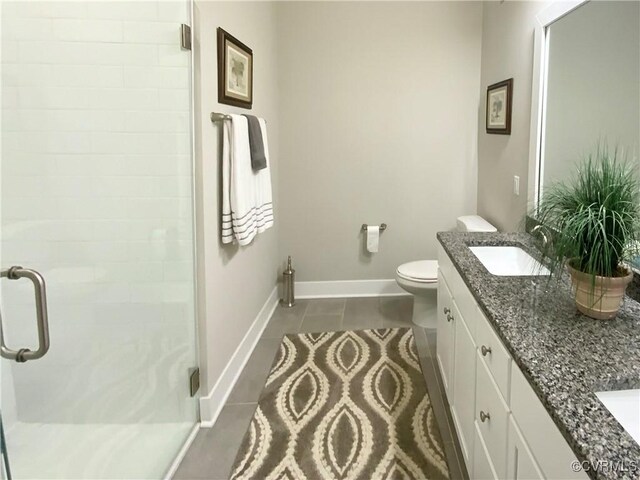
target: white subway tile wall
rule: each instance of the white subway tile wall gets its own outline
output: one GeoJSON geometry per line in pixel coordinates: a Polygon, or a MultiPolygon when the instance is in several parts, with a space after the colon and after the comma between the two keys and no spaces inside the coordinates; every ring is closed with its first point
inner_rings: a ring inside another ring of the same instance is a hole
{"type": "MultiPolygon", "coordinates": [[[[22,476],[109,477],[117,476],[156,477],[164,472],[196,419],[196,404],[188,394],[187,370],[196,364],[193,257],[192,174],[190,110],[190,53],[179,48],[180,23],[189,23],[189,7],[186,1],[70,2],[2,2],[1,88],[2,92],[1,233],[1,266],[20,265],[41,271],[47,283],[52,348],[44,358],[24,364],[2,365],[2,412],[10,448],[12,437],[24,444],[13,456],[14,471],[22,476]],[[151,443],[156,450],[136,459],[143,464],[106,461],[114,452],[91,451],[93,469],[86,466],[85,449],[63,445],[66,437],[76,445],[106,430],[93,428],[96,424],[135,424],[148,424],[153,439],[144,447],[144,430],[131,435],[126,458],[151,443]],[[59,425],[60,454],[69,458],[43,468],[31,459],[44,454],[29,450],[30,431],[25,424],[59,425]],[[176,425],[177,430],[157,428],[153,423],[176,425]]],[[[32,289],[28,281],[3,281],[1,290],[4,331],[11,346],[35,346],[37,341],[32,289]]]]}

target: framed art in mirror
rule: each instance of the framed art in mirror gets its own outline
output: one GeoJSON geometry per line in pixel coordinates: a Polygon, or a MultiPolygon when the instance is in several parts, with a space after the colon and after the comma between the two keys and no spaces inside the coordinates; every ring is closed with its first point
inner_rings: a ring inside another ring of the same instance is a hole
{"type": "Polygon", "coordinates": [[[248,109],[252,108],[253,94],[253,53],[250,48],[221,28],[217,28],[218,73],[218,102],[248,109]]]}
{"type": "Polygon", "coordinates": [[[487,88],[486,109],[486,132],[490,134],[501,134],[510,135],[511,129],[512,96],[513,92],[513,78],[511,78],[491,85],[487,88]]]}

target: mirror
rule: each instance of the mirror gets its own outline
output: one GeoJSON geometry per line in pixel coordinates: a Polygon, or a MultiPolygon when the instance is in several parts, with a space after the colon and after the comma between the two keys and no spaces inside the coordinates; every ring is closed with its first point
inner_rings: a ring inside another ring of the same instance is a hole
{"type": "Polygon", "coordinates": [[[578,162],[596,149],[599,143],[606,143],[610,149],[621,147],[629,158],[639,162],[640,112],[640,2],[615,1],[607,2],[592,1],[581,5],[547,26],[545,31],[546,51],[546,81],[543,85],[543,119],[539,150],[538,195],[542,195],[544,185],[559,180],[569,180],[578,162]]]}

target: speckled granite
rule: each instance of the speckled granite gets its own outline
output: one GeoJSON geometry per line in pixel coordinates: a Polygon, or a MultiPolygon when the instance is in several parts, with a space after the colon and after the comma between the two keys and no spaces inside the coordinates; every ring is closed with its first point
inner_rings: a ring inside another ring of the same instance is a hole
{"type": "MultiPolygon", "coordinates": [[[[640,462],[640,447],[593,394],[598,391],[640,387],[640,303],[628,297],[616,319],[608,321],[593,320],[578,313],[571,295],[568,278],[557,283],[540,280],[537,288],[533,282],[534,277],[499,277],[490,274],[467,247],[477,245],[512,245],[519,246],[539,258],[534,239],[527,233],[500,234],[438,232],[438,238],[475,298],[552,418],[580,461],[587,460],[593,465],[603,461],[629,465],[640,462]]],[[[592,468],[588,473],[593,479],[639,479],[640,472],[600,469],[596,471],[592,468]]]]}

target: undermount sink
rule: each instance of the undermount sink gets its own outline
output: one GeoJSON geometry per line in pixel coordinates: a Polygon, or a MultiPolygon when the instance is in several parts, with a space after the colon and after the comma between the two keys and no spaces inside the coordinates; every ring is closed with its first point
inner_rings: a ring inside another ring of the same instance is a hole
{"type": "Polygon", "coordinates": [[[490,273],[497,276],[530,276],[549,275],[550,271],[521,248],[513,246],[474,246],[469,248],[490,273]]]}
{"type": "Polygon", "coordinates": [[[596,392],[597,397],[638,444],[640,444],[640,389],[634,389],[632,390],[625,390],[596,392]]]}

